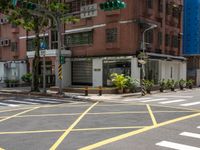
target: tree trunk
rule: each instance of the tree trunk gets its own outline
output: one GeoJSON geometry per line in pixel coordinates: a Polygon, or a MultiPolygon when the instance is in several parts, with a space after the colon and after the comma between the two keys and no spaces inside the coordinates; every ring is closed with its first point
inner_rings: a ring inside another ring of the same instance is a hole
{"type": "Polygon", "coordinates": [[[41,91],[39,89],[39,70],[40,54],[39,56],[40,48],[40,41],[39,32],[40,34],[39,25],[39,18],[37,17],[34,18],[35,26],[34,30],[36,38],[35,39],[35,56],[33,60],[32,75],[32,82],[31,91],[33,92],[37,92],[41,91]]]}

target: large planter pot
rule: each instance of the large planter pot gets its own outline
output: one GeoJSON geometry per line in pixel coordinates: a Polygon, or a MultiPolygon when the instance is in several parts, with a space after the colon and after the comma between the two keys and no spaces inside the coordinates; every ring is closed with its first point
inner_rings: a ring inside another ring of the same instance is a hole
{"type": "Polygon", "coordinates": [[[119,94],[123,94],[123,88],[121,89],[117,89],[117,93],[119,94]]]}
{"type": "Polygon", "coordinates": [[[151,94],[151,90],[148,89],[146,90],[147,94],[151,94]]]}
{"type": "Polygon", "coordinates": [[[175,88],[171,88],[171,91],[175,91],[175,88]]]}
{"type": "Polygon", "coordinates": [[[130,89],[129,88],[125,88],[124,91],[124,93],[130,93],[130,89]]]}
{"type": "Polygon", "coordinates": [[[190,86],[187,88],[191,89],[194,87],[190,86]]]}
{"type": "Polygon", "coordinates": [[[160,92],[164,92],[164,89],[162,88],[160,88],[160,92]]]}
{"type": "Polygon", "coordinates": [[[183,90],[185,88],[182,86],[180,86],[180,90],[183,90]]]}

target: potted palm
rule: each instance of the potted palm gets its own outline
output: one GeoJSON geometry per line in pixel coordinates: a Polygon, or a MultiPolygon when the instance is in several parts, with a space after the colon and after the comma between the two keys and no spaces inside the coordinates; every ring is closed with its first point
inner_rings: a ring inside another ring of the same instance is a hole
{"type": "Polygon", "coordinates": [[[154,84],[153,80],[144,80],[144,85],[145,89],[148,94],[151,94],[151,91],[154,84]]]}
{"type": "Polygon", "coordinates": [[[123,93],[123,90],[126,86],[127,80],[125,76],[123,75],[125,74],[120,74],[115,73],[111,74],[111,76],[112,82],[117,89],[118,93],[121,94],[123,93]]]}
{"type": "Polygon", "coordinates": [[[186,85],[186,81],[182,79],[179,81],[179,86],[180,90],[183,90],[184,89],[186,85]]]}
{"type": "Polygon", "coordinates": [[[167,83],[167,87],[171,89],[171,91],[175,91],[175,86],[176,88],[177,82],[176,81],[172,79],[173,80],[168,80],[167,83]]]}
{"type": "Polygon", "coordinates": [[[162,79],[160,82],[160,92],[164,92],[164,91],[166,88],[167,84],[165,80],[166,79],[162,79]]]}
{"type": "Polygon", "coordinates": [[[194,80],[191,79],[186,81],[186,86],[190,89],[192,89],[193,88],[194,80]]]}

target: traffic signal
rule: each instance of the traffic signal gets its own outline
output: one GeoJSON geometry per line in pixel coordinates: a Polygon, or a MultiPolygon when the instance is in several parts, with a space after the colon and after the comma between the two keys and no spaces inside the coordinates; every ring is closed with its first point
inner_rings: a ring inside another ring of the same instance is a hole
{"type": "Polygon", "coordinates": [[[24,0],[19,0],[17,1],[16,2],[16,6],[22,8],[28,9],[30,10],[34,10],[38,7],[37,6],[35,3],[27,2],[22,1],[24,0]]]}
{"type": "Polygon", "coordinates": [[[126,3],[121,0],[112,0],[102,3],[100,3],[100,9],[106,11],[116,10],[126,8],[126,3]]]}
{"type": "Polygon", "coordinates": [[[60,64],[65,64],[65,57],[64,56],[60,56],[60,64]]]}

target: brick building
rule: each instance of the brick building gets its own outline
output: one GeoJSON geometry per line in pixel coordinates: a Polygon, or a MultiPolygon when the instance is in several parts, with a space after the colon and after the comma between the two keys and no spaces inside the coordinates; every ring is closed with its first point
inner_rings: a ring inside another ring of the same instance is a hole
{"type": "MultiPolygon", "coordinates": [[[[127,4],[127,8],[120,10],[106,12],[99,10],[88,13],[77,15],[81,18],[79,23],[64,24],[62,29],[63,45],[64,52],[68,58],[65,58],[66,62],[63,66],[63,86],[77,85],[110,86],[110,75],[112,72],[123,73],[139,80],[140,80],[140,69],[138,66],[138,61],[136,54],[141,50],[142,36],[143,31],[153,24],[158,26],[156,29],[149,31],[145,34],[145,41],[146,51],[149,56],[148,62],[145,66],[145,77],[148,79],[153,79],[156,83],[163,78],[167,79],[172,78],[176,80],[183,78],[184,80],[186,77],[186,63],[185,58],[181,57],[182,46],[182,10],[183,4],[182,0],[124,0],[127,4]]],[[[34,35],[28,34],[18,27],[19,33],[13,32],[11,41],[17,41],[18,51],[18,59],[28,60],[30,68],[28,67],[31,71],[31,61],[34,53],[32,47],[34,39],[34,35]]],[[[48,50],[46,50],[47,69],[48,75],[57,75],[56,51],[57,47],[57,37],[54,31],[46,31],[45,33],[41,33],[41,38],[45,39],[48,43],[48,50]]],[[[77,12],[84,8],[88,9],[97,5],[105,0],[87,0],[80,2],[80,0],[64,0],[71,5],[70,10],[72,12],[77,12]]],[[[11,48],[7,47],[8,51],[12,53],[11,48]]],[[[9,25],[5,25],[0,28],[5,28],[9,25]]],[[[5,61],[14,59],[12,57],[5,61]]],[[[5,57],[3,53],[1,57],[5,57]]]]}

